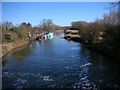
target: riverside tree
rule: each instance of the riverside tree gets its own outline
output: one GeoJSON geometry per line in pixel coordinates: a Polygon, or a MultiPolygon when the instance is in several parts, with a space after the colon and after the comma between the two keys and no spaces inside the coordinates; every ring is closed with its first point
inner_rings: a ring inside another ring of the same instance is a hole
{"type": "Polygon", "coordinates": [[[39,26],[43,28],[43,30],[49,32],[50,31],[54,31],[55,27],[55,26],[52,20],[50,19],[44,19],[40,22],[39,26]]]}
{"type": "Polygon", "coordinates": [[[15,42],[19,40],[20,39],[26,39],[28,37],[28,33],[32,30],[32,27],[30,23],[26,23],[24,22],[17,26],[15,26],[10,22],[3,22],[2,25],[2,39],[3,43],[6,42],[15,42]]]}

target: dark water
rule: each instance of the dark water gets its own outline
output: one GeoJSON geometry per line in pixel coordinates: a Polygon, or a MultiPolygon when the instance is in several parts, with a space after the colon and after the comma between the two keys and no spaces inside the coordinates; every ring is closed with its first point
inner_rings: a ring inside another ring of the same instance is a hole
{"type": "Polygon", "coordinates": [[[70,41],[65,40],[58,35],[56,35],[53,39],[49,40],[44,40],[41,42],[35,41],[37,42],[31,42],[30,44],[11,52],[3,58],[3,67],[2,78],[3,76],[2,82],[3,88],[48,88],[52,87],[59,88],[75,88],[92,89],[113,88],[120,88],[120,64],[119,60],[109,58],[96,53],[92,51],[90,51],[82,46],[81,44],[70,41]]]}

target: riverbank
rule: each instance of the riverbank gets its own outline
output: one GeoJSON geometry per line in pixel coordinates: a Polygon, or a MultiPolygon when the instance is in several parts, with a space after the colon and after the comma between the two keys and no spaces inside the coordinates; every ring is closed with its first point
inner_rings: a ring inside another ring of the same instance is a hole
{"type": "Polygon", "coordinates": [[[23,46],[29,43],[29,39],[21,39],[23,40],[19,40],[15,42],[13,42],[2,44],[2,58],[4,56],[9,52],[15,49],[23,46]]]}
{"type": "MultiPolygon", "coordinates": [[[[23,46],[29,43],[30,39],[21,39],[23,40],[19,40],[15,42],[6,43],[2,44],[1,44],[0,48],[1,46],[0,50],[1,52],[0,57],[3,57],[4,56],[9,52],[15,49],[23,46]]],[[[62,30],[58,30],[53,33],[59,33],[64,31],[62,30]]],[[[36,37],[32,37],[34,38],[30,40],[32,41],[36,40],[36,37]]]]}
{"type": "Polygon", "coordinates": [[[111,56],[109,57],[119,58],[120,60],[120,50],[116,47],[108,45],[105,43],[88,43],[84,42],[83,38],[81,37],[80,36],[79,32],[78,32],[75,30],[67,30],[65,33],[64,38],[68,40],[71,40],[77,42],[82,43],[82,45],[91,50],[95,51],[104,55],[111,56]],[[76,32],[77,33],[72,33],[72,32],[76,32]]]}

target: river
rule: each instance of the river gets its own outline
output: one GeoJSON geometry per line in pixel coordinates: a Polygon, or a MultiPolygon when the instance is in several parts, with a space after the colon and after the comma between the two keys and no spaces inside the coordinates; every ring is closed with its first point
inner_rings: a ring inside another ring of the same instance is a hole
{"type": "Polygon", "coordinates": [[[62,34],[57,34],[53,39],[47,40],[42,40],[41,42],[37,41],[32,42],[29,44],[21,48],[19,48],[9,53],[4,57],[3,56],[2,68],[3,66],[2,73],[2,84],[3,88],[74,88],[91,89],[116,88],[120,88],[120,62],[119,60],[110,58],[111,57],[104,56],[93,51],[91,51],[87,49],[79,43],[74,42],[72,41],[68,41],[62,38],[61,37],[62,34]]]}

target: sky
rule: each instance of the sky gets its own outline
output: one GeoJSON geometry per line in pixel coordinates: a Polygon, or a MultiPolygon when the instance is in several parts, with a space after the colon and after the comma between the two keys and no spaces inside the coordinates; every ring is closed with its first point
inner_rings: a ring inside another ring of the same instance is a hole
{"type": "Polygon", "coordinates": [[[108,8],[107,10],[106,8],[111,4],[107,2],[2,2],[2,20],[3,22],[7,21],[11,22],[15,25],[19,24],[23,22],[28,22],[32,24],[33,26],[37,25],[44,19],[52,19],[55,24],[58,25],[64,26],[71,25],[71,22],[76,21],[83,21],[92,22],[97,19],[95,18],[101,19],[104,13],[105,14],[109,12],[108,8]]]}

